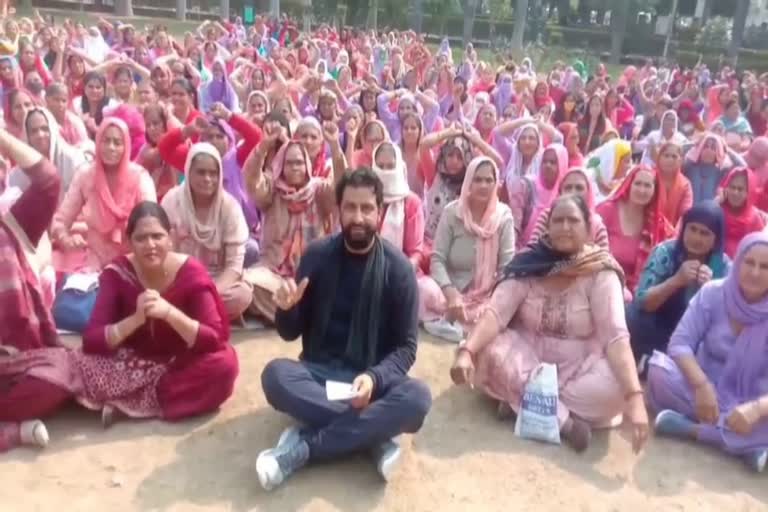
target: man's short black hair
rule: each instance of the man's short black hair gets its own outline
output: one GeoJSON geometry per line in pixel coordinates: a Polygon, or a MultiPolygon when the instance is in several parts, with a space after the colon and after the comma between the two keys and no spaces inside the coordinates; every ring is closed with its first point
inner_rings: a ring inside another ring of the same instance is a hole
{"type": "Polygon", "coordinates": [[[344,192],[347,187],[362,188],[368,188],[372,190],[376,198],[377,207],[381,208],[383,204],[383,183],[373,170],[367,167],[361,167],[353,171],[346,172],[338,182],[336,186],[336,195],[337,205],[340,207],[344,192]]]}

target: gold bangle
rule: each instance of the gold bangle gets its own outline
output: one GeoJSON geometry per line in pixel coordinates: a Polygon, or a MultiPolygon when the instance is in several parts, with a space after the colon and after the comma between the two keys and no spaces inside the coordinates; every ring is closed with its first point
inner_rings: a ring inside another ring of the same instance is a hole
{"type": "Polygon", "coordinates": [[[630,400],[629,399],[636,395],[641,395],[645,392],[641,389],[637,389],[639,390],[634,390],[626,393],[624,397],[625,402],[630,400]]]}

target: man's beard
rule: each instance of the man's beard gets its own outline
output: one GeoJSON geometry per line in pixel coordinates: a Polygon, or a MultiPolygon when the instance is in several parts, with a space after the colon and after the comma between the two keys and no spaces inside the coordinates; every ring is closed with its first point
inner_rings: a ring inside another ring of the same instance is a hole
{"type": "Polygon", "coordinates": [[[346,246],[355,251],[363,250],[369,247],[377,233],[376,230],[364,224],[352,224],[343,227],[342,232],[346,246]],[[358,229],[355,228],[362,228],[362,232],[358,229]]]}

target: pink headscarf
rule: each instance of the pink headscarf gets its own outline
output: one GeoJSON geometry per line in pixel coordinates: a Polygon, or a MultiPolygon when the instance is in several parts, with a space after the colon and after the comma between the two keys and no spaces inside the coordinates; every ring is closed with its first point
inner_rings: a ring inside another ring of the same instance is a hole
{"type": "Polygon", "coordinates": [[[499,226],[506,206],[499,202],[495,187],[482,218],[479,223],[474,221],[470,207],[470,190],[475,174],[481,165],[487,164],[492,167],[496,184],[499,179],[499,171],[494,161],[485,156],[480,156],[473,159],[468,165],[460,194],[458,212],[466,230],[477,238],[476,251],[475,271],[469,298],[480,298],[486,295],[493,285],[498,263],[499,233],[499,226]]]}
{"type": "Polygon", "coordinates": [[[560,176],[560,180],[556,186],[556,190],[558,191],[558,197],[561,193],[563,184],[568,177],[573,174],[579,174],[585,179],[587,191],[585,200],[590,211],[594,213],[595,209],[595,196],[592,181],[584,169],[579,167],[570,167],[565,173],[560,176]]]}
{"type": "Polygon", "coordinates": [[[121,104],[112,111],[109,115],[123,121],[128,128],[129,134],[131,141],[131,151],[130,158],[132,162],[136,160],[143,146],[146,142],[145,133],[146,133],[144,117],[135,106],[125,104],[121,104]]]}
{"type": "Polygon", "coordinates": [[[85,219],[89,227],[109,236],[114,243],[122,243],[124,230],[132,208],[141,200],[140,181],[141,167],[130,162],[131,144],[128,127],[121,119],[109,117],[104,119],[96,134],[96,157],[93,164],[94,168],[94,192],[97,198],[95,207],[85,219]],[[124,143],[124,151],[120,161],[113,173],[115,178],[114,195],[110,190],[100,153],[105,133],[111,127],[118,127],[124,143]]]}
{"type": "Polygon", "coordinates": [[[697,144],[688,151],[686,155],[686,160],[697,163],[701,160],[701,153],[708,140],[714,140],[716,144],[715,151],[715,166],[722,168],[731,166],[730,160],[726,152],[725,143],[721,137],[708,131],[701,139],[698,144],[697,144]]]}
{"type": "Polygon", "coordinates": [[[540,170],[541,162],[539,162],[539,169],[535,181],[535,185],[536,189],[534,198],[535,204],[527,226],[524,227],[523,238],[523,243],[527,243],[536,225],[541,212],[550,208],[552,203],[559,194],[558,186],[561,182],[562,177],[567,173],[569,166],[568,150],[562,144],[554,143],[546,147],[542,154],[542,160],[545,153],[551,150],[555,152],[558,164],[558,172],[553,186],[549,189],[545,184],[540,170]]]}
{"type": "Polygon", "coordinates": [[[754,139],[744,156],[745,161],[747,165],[755,174],[758,179],[759,186],[762,187],[768,180],[768,137],[761,136],[754,139]]]}

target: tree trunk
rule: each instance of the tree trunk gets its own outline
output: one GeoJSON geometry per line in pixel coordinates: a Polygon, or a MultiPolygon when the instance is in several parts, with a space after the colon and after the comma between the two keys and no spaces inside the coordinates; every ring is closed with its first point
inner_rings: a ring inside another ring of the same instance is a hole
{"type": "Polygon", "coordinates": [[[571,15],[571,4],[570,0],[558,0],[557,9],[558,7],[558,24],[561,26],[567,26],[571,15]]]}
{"type": "Polygon", "coordinates": [[[611,55],[610,62],[613,64],[619,64],[621,59],[624,41],[626,36],[627,22],[629,7],[629,0],[615,0],[611,16],[611,55]]]}
{"type": "Polygon", "coordinates": [[[230,0],[220,0],[220,15],[221,19],[225,21],[229,20],[230,12],[230,0]]]}
{"type": "Polygon", "coordinates": [[[464,14],[463,41],[465,48],[468,43],[472,41],[473,28],[476,12],[477,0],[463,0],[464,14]]]}
{"type": "Polygon", "coordinates": [[[512,49],[518,52],[523,51],[525,28],[528,10],[528,0],[517,0],[514,12],[514,23],[512,41],[512,49]]]}
{"type": "Polygon", "coordinates": [[[280,14],[280,0],[270,0],[270,14],[274,17],[279,18],[280,14]]]}
{"type": "Polygon", "coordinates": [[[187,7],[187,0],[176,0],[176,19],[182,21],[186,21],[187,7]]]}
{"type": "Polygon", "coordinates": [[[591,10],[587,0],[579,0],[579,3],[577,11],[580,23],[586,24],[590,24],[590,12],[591,10]]]}
{"type": "Polygon", "coordinates": [[[366,25],[371,28],[375,31],[378,31],[378,7],[379,5],[378,0],[370,0],[369,7],[369,11],[368,20],[366,25]]]}
{"type": "Polygon", "coordinates": [[[132,0],[115,0],[114,7],[114,11],[116,16],[127,17],[133,17],[133,9],[132,0]]]}
{"type": "Polygon", "coordinates": [[[422,32],[424,8],[423,0],[413,0],[413,9],[412,24],[411,26],[412,30],[418,34],[422,32]]]}
{"type": "Polygon", "coordinates": [[[363,25],[368,21],[363,17],[367,14],[368,0],[349,0],[346,2],[347,8],[346,25],[350,26],[363,25]],[[362,6],[363,2],[365,2],[365,6],[362,6]]]}
{"type": "Polygon", "coordinates": [[[674,32],[677,14],[678,8],[678,0],[673,0],[672,10],[670,15],[670,19],[666,37],[665,42],[663,53],[663,57],[666,59],[668,56],[671,39],[674,32]]]}
{"type": "Polygon", "coordinates": [[[744,38],[746,23],[750,6],[750,0],[737,0],[736,11],[734,16],[732,34],[732,38],[728,53],[728,57],[732,60],[735,65],[738,58],[738,54],[744,38]]]}
{"type": "Polygon", "coordinates": [[[312,4],[312,0],[302,0],[302,8],[303,30],[306,34],[311,32],[311,24],[312,4]]]}

